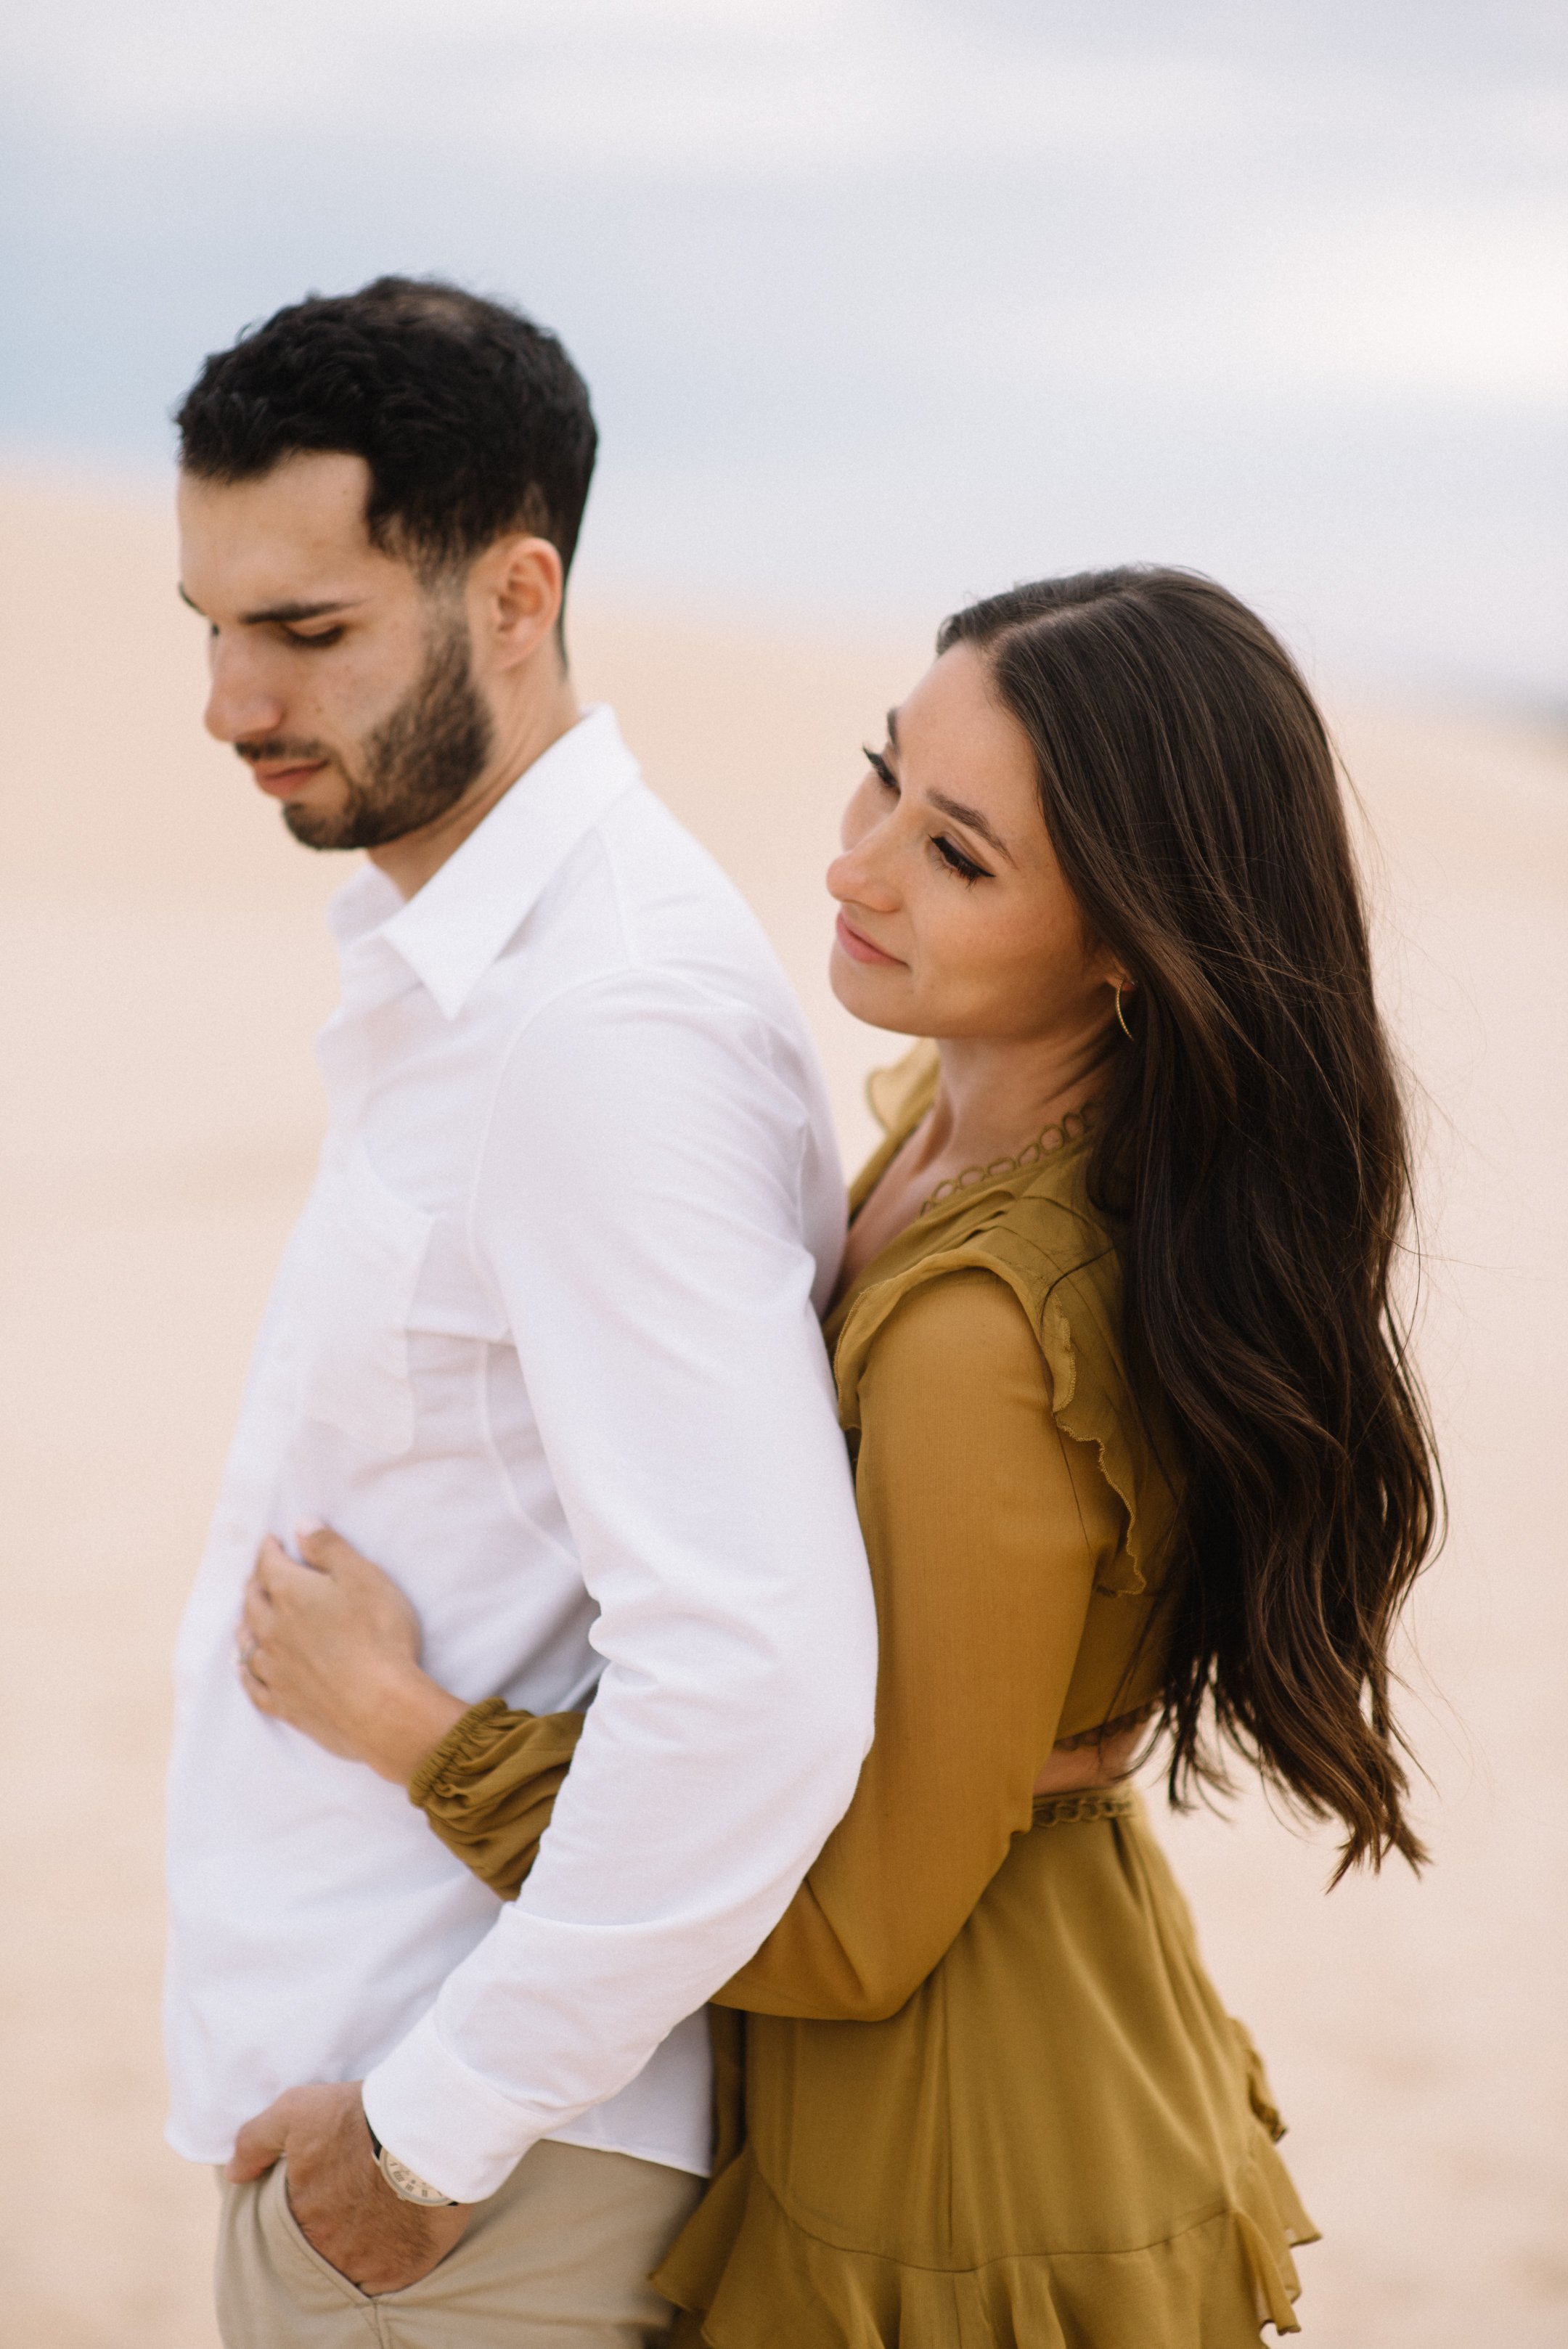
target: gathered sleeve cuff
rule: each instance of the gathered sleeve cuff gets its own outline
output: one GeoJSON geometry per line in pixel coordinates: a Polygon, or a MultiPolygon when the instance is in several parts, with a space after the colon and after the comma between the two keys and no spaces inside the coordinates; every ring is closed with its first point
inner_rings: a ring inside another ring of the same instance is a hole
{"type": "Polygon", "coordinates": [[[498,1696],[472,1706],[418,1768],[408,1792],[439,1838],[503,1900],[514,1899],[534,1861],[581,1733],[585,1716],[580,1711],[543,1716],[509,1710],[498,1696]]]}

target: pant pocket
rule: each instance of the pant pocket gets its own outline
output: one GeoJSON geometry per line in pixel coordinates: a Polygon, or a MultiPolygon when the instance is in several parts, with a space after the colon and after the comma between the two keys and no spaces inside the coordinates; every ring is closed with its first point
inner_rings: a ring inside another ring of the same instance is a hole
{"type": "Polygon", "coordinates": [[[287,2199],[286,2164],[278,2162],[263,2183],[260,2222],[281,2271],[292,2279],[309,2279],[313,2287],[312,2304],[324,2306],[346,2303],[363,2311],[374,2330],[373,2301],[314,2248],[299,2225],[287,2199]]]}
{"type": "Polygon", "coordinates": [[[318,2255],[306,2240],[287,2204],[283,2165],[275,2165],[259,2182],[226,2188],[221,2220],[215,2281],[219,2328],[224,2349],[369,2349],[382,2338],[372,2301],[318,2255]]]}

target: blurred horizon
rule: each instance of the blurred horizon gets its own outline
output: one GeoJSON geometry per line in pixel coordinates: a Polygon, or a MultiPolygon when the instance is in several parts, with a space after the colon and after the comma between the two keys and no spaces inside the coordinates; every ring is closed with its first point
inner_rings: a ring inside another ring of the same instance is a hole
{"type": "Polygon", "coordinates": [[[343,290],[386,270],[443,274],[514,300],[561,333],[592,385],[604,441],[579,574],[585,597],[741,612],[763,622],[904,629],[1019,577],[1141,558],[1192,564],[1259,605],[1319,678],[1563,714],[1568,580],[1563,418],[1568,393],[1568,13],[1528,0],[1283,0],[1263,12],[1224,0],[240,0],[216,13],[188,0],[60,0],[3,27],[0,457],[13,470],[155,489],[170,467],[169,412],[207,351],[305,290],[343,290]]]}

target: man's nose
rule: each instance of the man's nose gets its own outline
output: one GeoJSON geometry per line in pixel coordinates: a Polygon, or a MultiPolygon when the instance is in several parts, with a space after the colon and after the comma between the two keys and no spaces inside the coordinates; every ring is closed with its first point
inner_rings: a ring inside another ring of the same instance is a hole
{"type": "Polygon", "coordinates": [[[230,647],[216,642],[212,652],[210,688],[203,720],[207,731],[217,740],[233,744],[275,735],[284,730],[285,703],[255,661],[240,647],[230,647]]]}

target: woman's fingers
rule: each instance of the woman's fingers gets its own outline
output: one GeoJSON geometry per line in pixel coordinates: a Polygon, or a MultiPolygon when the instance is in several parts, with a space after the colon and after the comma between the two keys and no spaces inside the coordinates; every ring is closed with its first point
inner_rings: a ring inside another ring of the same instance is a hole
{"type": "Polygon", "coordinates": [[[260,1703],[263,1686],[258,1671],[259,1652],[268,1629],[272,1609],[262,1578],[262,1567],[259,1558],[244,1588],[236,1635],[236,1664],[241,1683],[253,1703],[260,1703]]]}
{"type": "Polygon", "coordinates": [[[264,1644],[243,1621],[236,1653],[236,1670],[243,1690],[258,1711],[268,1712],[274,1709],[272,1694],[267,1677],[268,1661],[264,1644]]]}
{"type": "Polygon", "coordinates": [[[396,1582],[329,1527],[309,1524],[296,1528],[295,1538],[304,1556],[297,1559],[273,1536],[263,1540],[241,1604],[238,1640],[268,1658],[267,1679],[276,1687],[282,1675],[297,1683],[303,1676],[324,1684],[375,1660],[417,1663],[420,1638],[417,1615],[396,1582]]]}
{"type": "Polygon", "coordinates": [[[239,1670],[242,1685],[249,1700],[256,1710],[270,1715],[277,1713],[277,1702],[271,1689],[257,1671],[258,1658],[241,1660],[239,1670]]]}
{"type": "Polygon", "coordinates": [[[324,1526],[306,1524],[296,1528],[296,1543],[305,1561],[317,1571],[329,1574],[357,1568],[378,1575],[379,1571],[337,1533],[324,1526]]]}
{"type": "Polygon", "coordinates": [[[257,1554],[251,1578],[269,1597],[274,1597],[279,1588],[286,1585],[289,1577],[300,1572],[298,1562],[291,1557],[277,1538],[269,1535],[264,1538],[257,1554]]]}
{"type": "Polygon", "coordinates": [[[332,1578],[330,1573],[311,1563],[295,1558],[271,1536],[263,1543],[250,1580],[274,1628],[309,1619],[328,1601],[332,1578]]]}
{"type": "Polygon", "coordinates": [[[268,1536],[263,1542],[243,1595],[236,1641],[239,1675],[248,1698],[263,1713],[276,1713],[277,1705],[273,1685],[280,1669],[286,1671],[289,1631],[298,1624],[299,1601],[306,1594],[299,1586],[318,1583],[319,1577],[293,1559],[275,1539],[268,1536]]]}
{"type": "Polygon", "coordinates": [[[249,1701],[260,1713],[301,1731],[335,1754],[367,1762],[388,1778],[405,1785],[413,1767],[465,1711],[463,1701],[434,1689],[419,1668],[420,1628],[416,1611],[396,1580],[327,1526],[310,1524],[295,1527],[296,1557],[273,1536],[263,1541],[242,1600],[236,1642],[240,1677],[249,1701]]]}
{"type": "Polygon", "coordinates": [[[310,1601],[322,1631],[350,1641],[358,1653],[369,1647],[416,1662],[420,1647],[419,1619],[407,1596],[393,1578],[331,1528],[317,1526],[297,1527],[295,1537],[315,1574],[316,1590],[310,1601]]]}
{"type": "Polygon", "coordinates": [[[266,1636],[274,1611],[274,1602],[254,1574],[245,1588],[241,1610],[241,1629],[242,1641],[260,1642],[266,1636]]]}

